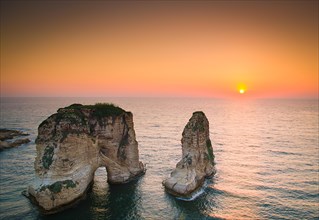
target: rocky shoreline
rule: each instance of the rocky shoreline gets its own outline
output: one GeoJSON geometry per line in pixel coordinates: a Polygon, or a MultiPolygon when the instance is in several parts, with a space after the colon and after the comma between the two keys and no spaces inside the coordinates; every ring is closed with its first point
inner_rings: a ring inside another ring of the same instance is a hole
{"type": "MultiPolygon", "coordinates": [[[[100,167],[105,167],[107,171],[107,180],[109,184],[125,184],[144,174],[146,170],[144,165],[139,159],[138,144],[135,133],[132,113],[108,103],[100,103],[93,105],[74,104],[60,109],[41,123],[38,128],[38,135],[35,142],[37,154],[34,165],[36,174],[35,180],[23,194],[40,207],[43,214],[52,214],[71,207],[84,198],[93,182],[95,170],[100,167]]],[[[203,112],[198,111],[193,113],[182,133],[182,158],[177,164],[170,177],[164,180],[163,184],[167,192],[177,197],[188,197],[202,186],[206,178],[213,176],[216,172],[213,151],[209,134],[209,124],[208,120],[203,112]]],[[[7,131],[6,137],[13,137],[26,134],[17,131],[12,133],[7,131]]]]}
{"type": "Polygon", "coordinates": [[[1,129],[0,130],[0,151],[11,148],[19,146],[30,142],[30,139],[26,138],[19,138],[21,137],[30,135],[17,130],[1,129]],[[15,139],[17,140],[14,140],[15,139]]]}

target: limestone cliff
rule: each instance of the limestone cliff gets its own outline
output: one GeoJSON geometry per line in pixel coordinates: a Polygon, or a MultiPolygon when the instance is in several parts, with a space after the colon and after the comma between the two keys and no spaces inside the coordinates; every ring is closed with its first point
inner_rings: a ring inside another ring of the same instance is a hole
{"type": "Polygon", "coordinates": [[[138,144],[135,135],[132,113],[124,111],[124,110],[111,104],[102,104],[90,105],[72,104],[74,105],[59,109],[57,113],[52,115],[39,125],[36,143],[37,156],[35,162],[35,169],[37,177],[35,185],[29,187],[28,193],[33,200],[48,213],[57,211],[68,204],[72,203],[83,196],[93,179],[94,173],[98,167],[106,167],[108,179],[108,183],[125,183],[129,181],[133,178],[144,173],[144,165],[139,161],[138,144]]]}
{"type": "Polygon", "coordinates": [[[203,184],[205,177],[211,176],[215,173],[214,162],[214,156],[212,147],[211,142],[209,136],[209,123],[204,113],[202,112],[194,112],[192,116],[187,124],[184,129],[182,136],[182,159],[177,163],[176,168],[171,174],[169,178],[163,181],[163,184],[168,192],[174,195],[181,196],[188,196],[203,184]]]}

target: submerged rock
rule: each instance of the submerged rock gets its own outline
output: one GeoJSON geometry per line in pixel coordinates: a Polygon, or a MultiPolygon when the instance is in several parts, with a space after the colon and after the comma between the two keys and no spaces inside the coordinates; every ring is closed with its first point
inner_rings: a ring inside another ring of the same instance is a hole
{"type": "Polygon", "coordinates": [[[139,161],[138,144],[136,140],[133,122],[133,114],[111,104],[104,104],[88,105],[74,104],[65,108],[59,109],[57,113],[52,115],[40,124],[38,130],[38,135],[36,142],[37,156],[35,162],[35,169],[37,178],[33,186],[28,187],[27,196],[37,203],[46,213],[54,213],[68,206],[84,196],[92,181],[97,168],[102,167],[106,167],[109,183],[125,183],[142,174],[145,172],[144,165],[139,161]]]}
{"type": "Polygon", "coordinates": [[[209,136],[209,123],[204,113],[202,112],[194,112],[192,116],[187,124],[184,129],[182,136],[182,159],[177,163],[176,168],[171,174],[169,178],[163,181],[163,184],[168,192],[174,195],[179,196],[188,196],[202,185],[204,181],[205,177],[211,176],[215,173],[214,162],[214,156],[212,147],[211,142],[209,136]]]}
{"type": "Polygon", "coordinates": [[[14,130],[4,129],[0,129],[0,150],[1,150],[14,147],[19,146],[26,143],[28,143],[31,141],[27,138],[19,139],[17,139],[13,141],[8,141],[15,138],[23,136],[28,136],[29,134],[24,133],[20,131],[14,130]]]}

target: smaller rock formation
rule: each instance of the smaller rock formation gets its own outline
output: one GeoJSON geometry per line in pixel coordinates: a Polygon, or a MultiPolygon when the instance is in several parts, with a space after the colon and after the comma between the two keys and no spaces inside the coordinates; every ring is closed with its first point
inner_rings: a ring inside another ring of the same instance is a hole
{"type": "Polygon", "coordinates": [[[182,159],[177,163],[176,168],[171,174],[169,178],[163,181],[163,184],[168,192],[176,196],[188,197],[188,196],[202,185],[206,177],[212,176],[215,172],[214,163],[214,156],[210,138],[209,137],[209,123],[204,113],[202,112],[194,112],[193,115],[185,127],[182,136],[182,159]]]}
{"type": "Polygon", "coordinates": [[[25,136],[29,135],[22,132],[21,131],[4,129],[0,129],[0,151],[4,149],[10,148],[22,145],[23,144],[28,143],[31,141],[27,138],[19,139],[14,140],[13,139],[23,136],[25,136]],[[11,140],[13,140],[13,141],[9,141],[11,140]]]}
{"type": "Polygon", "coordinates": [[[29,187],[25,195],[37,203],[41,208],[44,213],[48,214],[60,211],[75,203],[80,199],[84,197],[94,178],[94,173],[98,167],[105,167],[107,171],[108,182],[114,184],[119,184],[128,182],[145,172],[144,166],[139,160],[138,145],[135,134],[133,120],[133,114],[111,104],[101,103],[94,105],[86,105],[76,104],[60,109],[40,124],[38,130],[38,135],[36,141],[37,156],[35,162],[36,179],[33,185],[29,187]]]}

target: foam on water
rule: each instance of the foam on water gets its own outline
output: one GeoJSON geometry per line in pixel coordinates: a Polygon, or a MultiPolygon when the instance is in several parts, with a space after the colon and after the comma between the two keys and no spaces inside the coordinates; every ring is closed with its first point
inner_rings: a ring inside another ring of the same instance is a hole
{"type": "Polygon", "coordinates": [[[194,192],[188,197],[177,197],[175,198],[181,200],[186,201],[192,201],[196,199],[198,199],[196,198],[200,196],[205,192],[204,187],[206,186],[203,186],[203,187],[198,190],[197,190],[194,192]]]}

